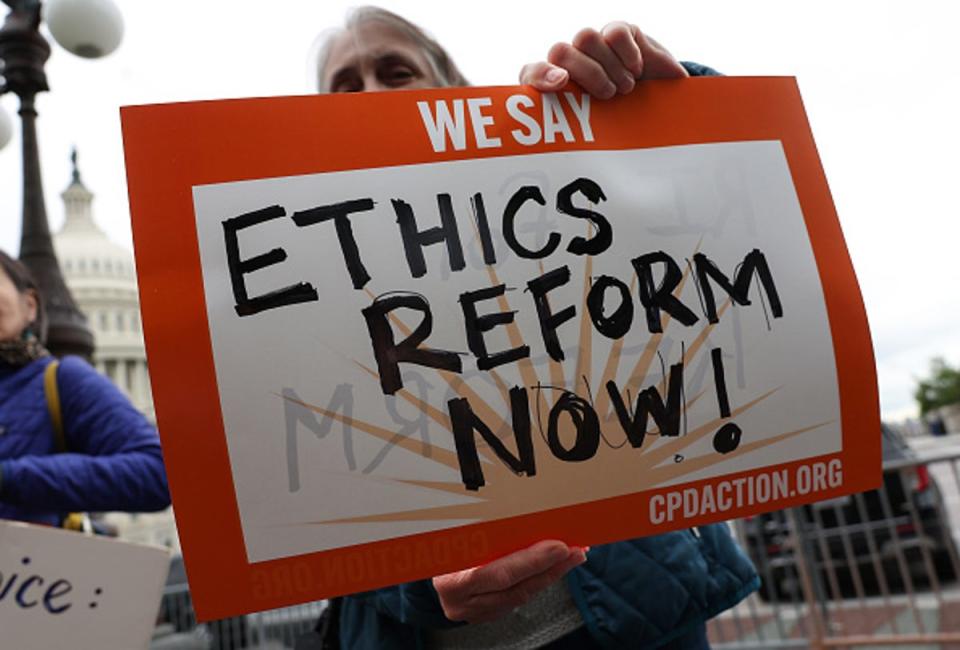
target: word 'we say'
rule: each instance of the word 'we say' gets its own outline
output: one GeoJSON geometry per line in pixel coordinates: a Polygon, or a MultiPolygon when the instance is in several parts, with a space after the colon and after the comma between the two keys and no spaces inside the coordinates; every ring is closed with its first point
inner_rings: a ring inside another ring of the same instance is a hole
{"type": "MultiPolygon", "coordinates": [[[[520,94],[510,95],[505,101],[506,116],[500,117],[509,121],[509,126],[517,126],[509,131],[509,135],[518,143],[525,146],[532,146],[541,143],[555,143],[560,137],[566,142],[592,142],[594,138],[590,122],[590,96],[584,93],[579,97],[570,91],[559,96],[553,92],[535,96],[520,94]]],[[[466,150],[470,138],[477,149],[503,147],[502,137],[493,134],[505,131],[497,126],[491,97],[477,97],[464,99],[425,101],[418,101],[417,105],[433,150],[437,153],[447,151],[448,141],[454,150],[466,150]]]]}

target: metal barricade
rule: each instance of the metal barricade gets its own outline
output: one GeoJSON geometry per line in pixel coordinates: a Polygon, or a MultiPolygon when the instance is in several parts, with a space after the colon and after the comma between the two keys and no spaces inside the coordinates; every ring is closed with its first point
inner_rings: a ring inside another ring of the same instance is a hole
{"type": "Polygon", "coordinates": [[[738,538],[755,563],[763,583],[760,592],[709,623],[708,632],[713,648],[864,647],[904,646],[960,650],[960,560],[956,546],[960,535],[960,451],[884,463],[884,484],[879,490],[731,522],[738,538]]]}
{"type": "MultiPolygon", "coordinates": [[[[960,650],[960,559],[957,552],[960,528],[960,451],[884,463],[884,484],[879,490],[730,522],[743,548],[749,552],[763,580],[761,591],[709,623],[708,634],[714,649],[865,647],[903,646],[960,650]]],[[[151,650],[279,650],[293,648],[296,638],[316,625],[325,603],[313,603],[197,625],[186,585],[166,588],[151,650]]]]}
{"type": "Polygon", "coordinates": [[[185,584],[166,587],[164,592],[158,617],[158,623],[150,646],[150,650],[287,650],[293,648],[298,637],[314,628],[326,605],[326,601],[315,602],[197,624],[188,588],[185,584]]]}

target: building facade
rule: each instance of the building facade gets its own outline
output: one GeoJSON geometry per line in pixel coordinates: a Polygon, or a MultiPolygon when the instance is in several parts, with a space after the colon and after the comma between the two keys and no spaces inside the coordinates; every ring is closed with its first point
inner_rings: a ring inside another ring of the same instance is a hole
{"type": "Polygon", "coordinates": [[[95,340],[94,364],[99,371],[109,377],[151,421],[155,420],[141,326],[136,275],[132,254],[125,248],[112,242],[93,220],[92,209],[93,194],[84,186],[75,167],[72,182],[61,195],[65,206],[65,221],[63,227],[54,237],[54,244],[66,282],[81,311],[86,315],[95,340]]]}
{"type": "MultiPolygon", "coordinates": [[[[133,254],[126,248],[111,241],[94,221],[92,206],[94,196],[82,182],[74,154],[73,178],[67,189],[61,194],[65,209],[65,220],[62,229],[54,235],[54,245],[65,280],[80,310],[86,315],[95,340],[93,363],[98,371],[110,378],[151,422],[156,422],[150,386],[140,316],[137,282],[133,254]]],[[[179,543],[172,513],[169,509],[165,512],[133,515],[114,513],[107,514],[104,520],[117,528],[119,537],[130,541],[167,546],[179,551],[179,543]]]]}

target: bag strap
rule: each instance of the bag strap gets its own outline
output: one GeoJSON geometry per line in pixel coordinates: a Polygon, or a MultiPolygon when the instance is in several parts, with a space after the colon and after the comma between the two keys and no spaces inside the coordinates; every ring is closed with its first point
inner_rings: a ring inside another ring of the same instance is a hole
{"type": "MultiPolygon", "coordinates": [[[[57,378],[57,373],[59,361],[55,359],[44,370],[44,389],[47,405],[53,428],[56,453],[64,453],[68,451],[65,435],[57,378]]],[[[73,512],[67,514],[61,524],[61,528],[93,534],[92,524],[88,515],[82,512],[73,512]]]]}
{"type": "Polygon", "coordinates": [[[65,453],[67,450],[59,393],[57,382],[57,372],[59,364],[59,360],[54,360],[45,368],[44,377],[44,387],[46,400],[53,427],[55,445],[57,453],[65,453]]]}

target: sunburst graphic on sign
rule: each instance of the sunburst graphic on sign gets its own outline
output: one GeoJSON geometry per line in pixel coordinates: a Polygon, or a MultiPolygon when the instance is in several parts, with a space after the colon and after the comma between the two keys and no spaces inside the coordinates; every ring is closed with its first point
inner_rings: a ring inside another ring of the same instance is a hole
{"type": "MultiPolygon", "coordinates": [[[[459,436],[476,458],[472,475],[459,442],[455,451],[423,440],[399,436],[391,429],[288,396],[287,400],[366,434],[421,456],[424,460],[459,472],[461,480],[433,481],[394,478],[389,480],[444,494],[472,497],[472,502],[306,522],[310,524],[335,524],[428,521],[489,521],[639,492],[682,480],[726,461],[785,441],[830,424],[827,420],[750,441],[732,421],[761,404],[781,389],[772,387],[734,408],[721,408],[717,416],[687,430],[686,413],[695,403],[708,397],[702,392],[692,396],[683,395],[679,411],[684,426],[669,433],[654,416],[654,427],[647,432],[647,417],[641,418],[641,430],[628,434],[621,418],[643,391],[659,398],[670,391],[671,378],[665,370],[658,385],[644,388],[642,383],[659,359],[658,349],[673,320],[668,313],[661,314],[660,331],[652,334],[630,369],[627,381],[616,384],[624,363],[623,336],[613,341],[600,374],[593,378],[593,325],[585,307],[592,276],[592,259],[587,255],[584,267],[577,354],[574,372],[568,379],[563,363],[549,359],[546,376],[541,376],[529,356],[516,361],[525,396],[519,417],[528,416],[526,439],[518,434],[516,399],[506,381],[495,369],[488,371],[506,407],[498,407],[483,398],[456,372],[433,370],[462,402],[469,405],[471,420],[487,430],[483,433],[473,427],[459,436]],[[570,407],[571,396],[590,407],[600,426],[598,441],[584,443],[580,432],[586,412],[570,407]],[[587,444],[587,462],[577,462],[577,445],[587,444]],[[715,444],[704,453],[697,443],[712,438],[715,444]],[[732,427],[736,440],[718,441],[717,437],[729,437],[732,427]]],[[[401,388],[395,393],[456,439],[456,424],[448,411],[401,388]]],[[[714,324],[706,323],[683,351],[681,364],[688,365],[711,354],[708,343],[714,324]]],[[[523,338],[516,322],[504,324],[511,347],[523,346],[523,338]]],[[[409,337],[413,330],[392,312],[389,317],[396,330],[409,337]]],[[[375,386],[380,379],[376,370],[354,360],[375,386]]],[[[673,293],[677,297],[690,277],[689,264],[673,293]]],[[[496,297],[501,312],[512,311],[505,293],[496,297]]],[[[495,270],[489,265],[487,271],[492,287],[501,284],[495,270]]],[[[723,315],[732,305],[729,297],[716,311],[723,315]]],[[[637,278],[634,274],[631,290],[636,289],[637,278]]]]}

